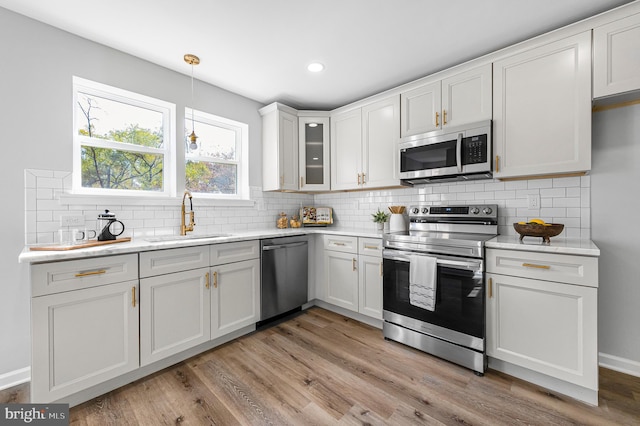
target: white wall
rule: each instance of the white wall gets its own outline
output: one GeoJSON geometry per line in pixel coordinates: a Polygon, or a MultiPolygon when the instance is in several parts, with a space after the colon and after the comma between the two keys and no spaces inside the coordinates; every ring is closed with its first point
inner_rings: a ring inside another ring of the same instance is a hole
{"type": "Polygon", "coordinates": [[[626,370],[640,376],[640,220],[638,216],[640,212],[640,105],[594,113],[593,118],[592,209],[592,238],[601,251],[599,281],[599,348],[601,362],[617,369],[626,370]]]}
{"type": "MultiPolygon", "coordinates": [[[[0,271],[2,278],[0,285],[0,386],[22,378],[11,374],[29,367],[29,301],[28,268],[17,263],[17,258],[25,243],[25,204],[24,169],[72,171],[72,79],[73,75],[176,103],[178,123],[182,122],[184,108],[191,98],[190,76],[179,74],[126,54],[89,41],[0,8],[0,129],[0,141],[4,153],[0,161],[0,175],[3,191],[3,205],[0,211],[0,222],[3,226],[0,250],[0,271]]],[[[195,108],[249,124],[250,185],[261,187],[261,120],[258,110],[261,104],[204,83],[196,82],[195,108]]]]}

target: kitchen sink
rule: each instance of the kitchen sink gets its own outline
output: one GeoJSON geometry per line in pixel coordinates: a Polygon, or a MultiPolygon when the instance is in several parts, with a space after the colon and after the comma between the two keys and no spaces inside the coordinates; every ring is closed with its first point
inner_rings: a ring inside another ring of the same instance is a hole
{"type": "Polygon", "coordinates": [[[143,238],[149,242],[154,242],[177,241],[188,240],[207,239],[222,238],[231,236],[232,234],[217,233],[213,234],[198,234],[176,235],[170,235],[153,237],[143,238]]]}

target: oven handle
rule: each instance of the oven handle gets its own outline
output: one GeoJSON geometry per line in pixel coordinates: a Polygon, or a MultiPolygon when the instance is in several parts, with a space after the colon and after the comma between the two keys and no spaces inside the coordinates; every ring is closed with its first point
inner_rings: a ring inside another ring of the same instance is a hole
{"type": "MultiPolygon", "coordinates": [[[[464,261],[445,259],[440,258],[436,256],[430,256],[435,257],[438,265],[453,267],[459,269],[469,269],[475,271],[482,271],[482,261],[478,260],[464,261]]],[[[410,260],[409,256],[415,255],[422,256],[429,256],[413,252],[408,252],[393,250],[385,250],[383,252],[383,258],[386,259],[395,260],[405,262],[409,262],[410,260]]]]}

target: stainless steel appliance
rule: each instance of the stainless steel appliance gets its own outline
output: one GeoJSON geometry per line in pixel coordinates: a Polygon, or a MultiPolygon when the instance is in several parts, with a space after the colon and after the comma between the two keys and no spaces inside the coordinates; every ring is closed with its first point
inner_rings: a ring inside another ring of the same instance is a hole
{"type": "Polygon", "coordinates": [[[452,128],[447,128],[445,133],[441,130],[403,138],[399,145],[400,177],[402,184],[409,186],[426,183],[449,181],[483,179],[492,178],[492,126],[490,120],[452,128]]]}
{"type": "Polygon", "coordinates": [[[409,207],[409,231],[383,234],[383,333],[385,338],[400,342],[472,369],[479,374],[483,374],[486,368],[485,345],[485,317],[484,242],[497,235],[497,205],[437,206],[418,205],[409,207]],[[436,258],[435,306],[433,311],[412,304],[410,277],[411,262],[418,262],[422,255],[436,258]]]}
{"type": "Polygon", "coordinates": [[[259,325],[296,310],[300,310],[300,307],[308,301],[308,236],[293,236],[291,237],[283,237],[261,240],[261,313],[259,325]]]}

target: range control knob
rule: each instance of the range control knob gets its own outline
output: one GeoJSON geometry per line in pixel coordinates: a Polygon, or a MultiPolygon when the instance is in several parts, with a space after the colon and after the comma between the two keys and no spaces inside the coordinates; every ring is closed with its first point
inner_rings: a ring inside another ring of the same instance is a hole
{"type": "Polygon", "coordinates": [[[423,207],[425,208],[422,208],[422,214],[427,214],[429,210],[427,207],[423,207]]]}
{"type": "Polygon", "coordinates": [[[473,214],[477,214],[481,211],[476,207],[472,207],[470,210],[471,213],[473,214]]]}
{"type": "Polygon", "coordinates": [[[490,207],[486,207],[482,210],[483,214],[484,214],[488,215],[492,213],[493,211],[490,207]]]}
{"type": "Polygon", "coordinates": [[[412,209],[412,211],[414,214],[418,214],[419,212],[419,208],[416,207],[412,209]]]}

